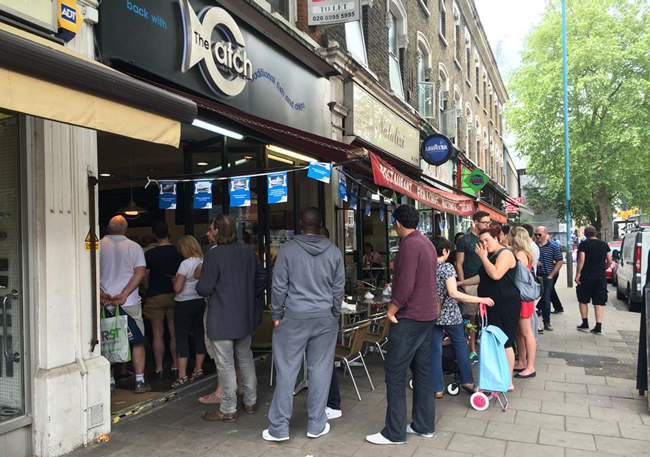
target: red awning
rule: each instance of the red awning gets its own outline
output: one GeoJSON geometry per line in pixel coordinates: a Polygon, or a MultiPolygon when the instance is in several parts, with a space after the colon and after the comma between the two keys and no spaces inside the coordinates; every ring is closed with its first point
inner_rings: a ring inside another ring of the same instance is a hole
{"type": "Polygon", "coordinates": [[[415,181],[399,172],[385,161],[372,152],[368,152],[371,159],[373,173],[373,177],[375,184],[393,189],[398,192],[406,195],[424,204],[441,211],[452,214],[461,215],[472,215],[474,212],[474,203],[472,199],[440,190],[415,181]]]}
{"type": "Polygon", "coordinates": [[[478,205],[478,210],[488,212],[492,221],[497,222],[503,224],[507,224],[508,220],[507,215],[499,211],[494,208],[487,205],[479,202],[478,205]]]}

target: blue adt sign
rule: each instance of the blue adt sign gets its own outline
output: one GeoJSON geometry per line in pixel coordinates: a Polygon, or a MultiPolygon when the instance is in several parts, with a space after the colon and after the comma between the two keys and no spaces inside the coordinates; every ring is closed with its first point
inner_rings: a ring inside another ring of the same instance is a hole
{"type": "Polygon", "coordinates": [[[437,166],[446,162],[451,156],[453,151],[453,147],[450,140],[445,136],[441,134],[434,134],[429,136],[423,141],[420,149],[421,157],[424,161],[432,165],[437,166]]]}

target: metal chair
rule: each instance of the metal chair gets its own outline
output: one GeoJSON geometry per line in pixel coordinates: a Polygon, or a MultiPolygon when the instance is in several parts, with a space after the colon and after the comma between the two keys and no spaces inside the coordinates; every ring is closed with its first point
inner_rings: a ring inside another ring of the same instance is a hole
{"type": "Polygon", "coordinates": [[[368,330],[373,321],[367,320],[353,327],[341,330],[341,335],[349,334],[350,345],[348,346],[337,344],[335,351],[335,359],[341,361],[345,364],[344,375],[346,370],[350,372],[350,376],[359,400],[361,402],[361,397],[354,377],[351,370],[351,363],[360,360],[364,368],[372,390],[374,390],[373,384],[363,357],[362,350],[368,330]]]}
{"type": "Polygon", "coordinates": [[[388,320],[385,313],[377,316],[372,319],[372,326],[378,331],[368,332],[364,340],[364,341],[377,348],[377,350],[382,358],[382,360],[385,360],[382,348],[386,343],[388,339],[388,334],[390,322],[388,320]]]}

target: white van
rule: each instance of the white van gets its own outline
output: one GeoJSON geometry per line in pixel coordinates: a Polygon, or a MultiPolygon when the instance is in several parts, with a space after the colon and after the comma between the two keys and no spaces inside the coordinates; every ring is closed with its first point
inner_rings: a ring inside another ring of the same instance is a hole
{"type": "Polygon", "coordinates": [[[639,227],[627,231],[624,236],[620,251],[620,257],[614,260],[618,262],[617,275],[616,296],[620,299],[627,299],[631,311],[640,311],[640,307],[644,304],[643,286],[645,284],[646,272],[648,265],[648,254],[650,250],[650,227],[639,227]]]}

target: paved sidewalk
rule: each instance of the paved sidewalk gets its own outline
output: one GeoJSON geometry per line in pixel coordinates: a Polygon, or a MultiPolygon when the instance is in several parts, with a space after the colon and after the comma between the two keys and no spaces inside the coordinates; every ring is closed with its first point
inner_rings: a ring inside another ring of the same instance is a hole
{"type": "MultiPolygon", "coordinates": [[[[607,306],[603,334],[599,336],[578,332],[575,328],[580,322],[574,289],[567,289],[565,276],[561,276],[557,289],[566,311],[562,314],[552,316],[553,331],[540,335],[536,378],[515,380],[516,390],[509,394],[510,408],[505,413],[496,405],[482,413],[469,407],[469,396],[462,391],[457,397],[446,396],[436,402],[436,435],[429,439],[409,435],[405,446],[377,446],[364,442],[365,435],[378,432],[384,424],[386,401],[381,359],[376,353],[368,356],[372,377],[377,390],[371,392],[362,370],[354,370],[363,401],[358,401],[349,378],[340,376],[344,417],[331,421],[330,434],[314,440],[306,437],[306,391],[301,392],[295,398],[290,441],[275,444],[262,441],[261,432],[268,424],[266,417],[274,389],[268,387],[269,361],[258,363],[259,389],[259,412],[255,415],[246,415],[241,409],[238,421],[231,424],[209,423],[201,420],[200,411],[212,409],[198,403],[196,398],[214,389],[212,385],[188,392],[147,414],[122,421],[114,426],[109,442],[90,446],[70,454],[75,457],[114,456],[152,457],[181,456],[280,456],[427,457],[511,456],[526,457],[589,457],[650,455],[650,420],[647,398],[638,396],[635,385],[639,314],[628,312],[624,304],[617,302],[610,286],[610,301],[616,302],[616,306],[607,306]]],[[[592,311],[590,325],[594,323],[592,311]]]]}

